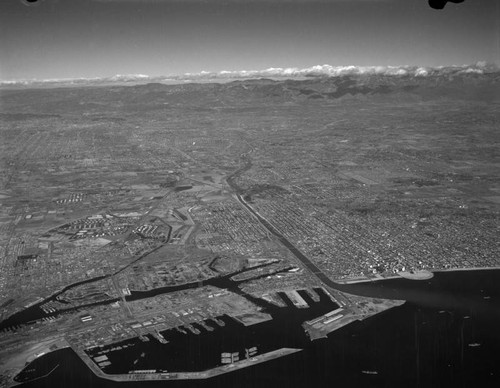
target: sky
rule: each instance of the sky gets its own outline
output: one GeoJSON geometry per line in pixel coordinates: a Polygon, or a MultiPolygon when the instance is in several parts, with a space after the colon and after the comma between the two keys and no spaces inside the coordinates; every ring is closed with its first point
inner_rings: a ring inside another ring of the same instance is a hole
{"type": "Polygon", "coordinates": [[[424,0],[45,0],[34,6],[26,6],[22,0],[0,0],[0,80],[109,77],[118,74],[174,75],[206,71],[266,69],[272,67],[294,67],[301,68],[325,64],[336,66],[381,66],[394,65],[437,66],[471,64],[480,60],[500,64],[500,0],[466,0],[460,4],[449,3],[443,10],[432,10],[424,0]]]}

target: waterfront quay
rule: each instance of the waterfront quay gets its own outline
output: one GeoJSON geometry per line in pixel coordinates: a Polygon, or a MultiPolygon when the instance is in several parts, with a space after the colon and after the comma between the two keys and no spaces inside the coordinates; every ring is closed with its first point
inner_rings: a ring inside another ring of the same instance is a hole
{"type": "Polygon", "coordinates": [[[96,376],[105,379],[119,382],[130,381],[147,381],[170,380],[183,380],[206,379],[224,374],[282,357],[301,351],[303,349],[289,348],[282,348],[265,353],[226,365],[220,366],[203,371],[195,372],[173,372],[153,370],[137,370],[131,371],[127,374],[108,374],[103,372],[82,349],[72,345],[73,349],[96,376]]]}
{"type": "Polygon", "coordinates": [[[372,299],[357,302],[347,306],[343,306],[338,308],[312,320],[304,322],[302,326],[311,340],[326,338],[328,334],[341,328],[355,321],[362,321],[384,311],[401,305],[406,302],[400,300],[376,299],[372,299]]]}

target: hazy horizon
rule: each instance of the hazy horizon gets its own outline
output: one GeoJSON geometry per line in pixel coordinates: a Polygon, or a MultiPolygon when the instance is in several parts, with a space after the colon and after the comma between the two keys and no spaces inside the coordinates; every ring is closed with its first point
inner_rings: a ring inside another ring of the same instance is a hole
{"type": "Polygon", "coordinates": [[[254,0],[246,2],[235,0],[216,1],[136,0],[99,0],[68,1],[47,0],[36,6],[25,6],[18,0],[7,0],[0,3],[0,80],[83,78],[110,77],[119,74],[145,74],[151,77],[190,73],[251,70],[275,68],[305,68],[326,64],[333,66],[443,66],[471,64],[481,61],[499,64],[499,5],[489,0],[466,1],[460,4],[451,3],[442,11],[432,10],[425,0],[328,0],[318,1],[286,0],[276,1],[254,0]]]}
{"type": "Polygon", "coordinates": [[[367,66],[363,67],[353,66],[341,66],[319,65],[306,68],[272,68],[256,70],[250,70],[210,72],[204,71],[197,73],[188,73],[173,75],[150,76],[145,74],[119,74],[108,77],[94,77],[34,79],[0,80],[0,86],[4,87],[15,86],[70,85],[92,85],[122,83],[122,82],[135,84],[139,83],[158,82],[168,84],[176,84],[188,82],[229,82],[233,80],[272,79],[278,80],[291,79],[306,79],[312,77],[364,76],[380,75],[385,76],[407,76],[418,78],[433,76],[458,76],[470,74],[485,74],[500,71],[499,67],[495,64],[479,62],[475,64],[456,66],[429,67],[409,66],[367,66]]]}

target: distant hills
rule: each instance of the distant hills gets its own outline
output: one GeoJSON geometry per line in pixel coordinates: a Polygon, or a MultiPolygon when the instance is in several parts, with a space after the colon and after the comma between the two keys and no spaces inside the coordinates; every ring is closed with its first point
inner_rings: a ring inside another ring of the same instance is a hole
{"type": "MultiPolygon", "coordinates": [[[[198,82],[170,84],[159,82],[129,83],[107,83],[46,84],[41,88],[25,85],[21,87],[12,84],[10,88],[4,87],[0,92],[0,113],[33,114],[63,114],[68,111],[92,114],[104,108],[108,111],[134,112],[192,107],[198,110],[230,107],[255,106],[267,104],[319,102],[328,103],[365,101],[363,102],[416,102],[440,99],[494,101],[500,101],[500,71],[472,71],[473,68],[428,69],[426,75],[406,74],[390,74],[380,71],[374,71],[336,75],[318,75],[299,78],[260,78],[240,80],[227,80],[223,82],[198,82]]],[[[5,120],[21,119],[25,116],[3,116],[5,120]]]]}
{"type": "Polygon", "coordinates": [[[150,76],[142,74],[116,75],[111,77],[91,78],[73,78],[36,80],[38,79],[24,80],[0,81],[0,88],[31,88],[85,86],[129,85],[153,83],[172,84],[181,84],[195,82],[205,83],[210,82],[226,82],[238,80],[269,78],[274,80],[354,76],[381,76],[425,78],[430,77],[457,77],[474,74],[480,75],[500,72],[500,69],[495,65],[482,62],[471,65],[434,67],[402,66],[340,66],[320,65],[302,69],[294,68],[271,68],[263,70],[254,70],[209,72],[205,71],[198,73],[189,73],[173,76],[150,76]]]}

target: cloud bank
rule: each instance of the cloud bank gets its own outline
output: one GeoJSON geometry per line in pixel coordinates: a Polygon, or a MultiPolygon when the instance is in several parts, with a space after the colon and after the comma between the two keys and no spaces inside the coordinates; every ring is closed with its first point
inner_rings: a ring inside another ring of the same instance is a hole
{"type": "Polygon", "coordinates": [[[309,77],[329,77],[375,75],[400,77],[404,76],[417,77],[425,77],[451,75],[482,74],[500,71],[498,66],[484,62],[478,62],[472,65],[429,67],[407,66],[344,66],[318,65],[306,68],[270,68],[262,70],[243,70],[235,71],[225,70],[217,72],[203,71],[196,73],[186,73],[182,75],[166,76],[150,76],[143,74],[116,75],[111,77],[49,79],[39,80],[35,79],[27,80],[20,80],[0,81],[0,87],[22,87],[77,86],[112,84],[132,84],[154,82],[166,83],[170,84],[192,82],[212,82],[245,79],[269,78],[276,79],[299,79],[309,77]]]}
{"type": "Polygon", "coordinates": [[[472,65],[452,66],[430,67],[404,66],[344,66],[318,65],[303,69],[295,68],[271,68],[263,70],[224,71],[216,72],[211,72],[203,71],[199,73],[189,73],[183,74],[185,78],[197,79],[214,78],[212,79],[227,78],[233,79],[244,78],[261,78],[265,77],[274,78],[293,78],[321,76],[333,77],[349,75],[374,75],[397,76],[411,76],[422,77],[435,75],[477,73],[476,74],[499,71],[497,66],[483,62],[478,62],[472,65]]]}

